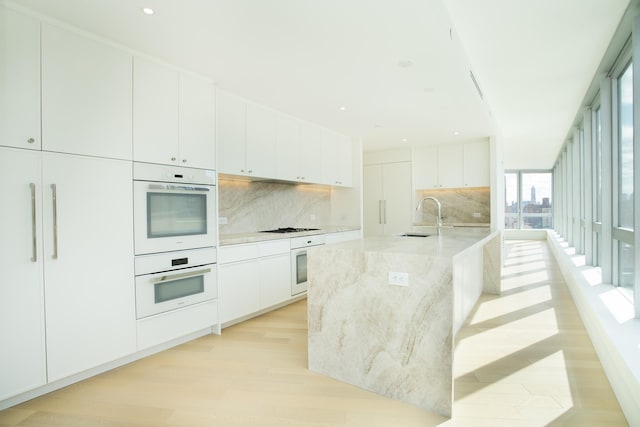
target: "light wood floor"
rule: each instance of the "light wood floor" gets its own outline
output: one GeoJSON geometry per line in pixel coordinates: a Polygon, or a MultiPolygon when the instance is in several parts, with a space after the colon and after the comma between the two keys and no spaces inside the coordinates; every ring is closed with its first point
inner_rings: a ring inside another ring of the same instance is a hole
{"type": "Polygon", "coordinates": [[[500,297],[484,295],[458,336],[456,352],[454,417],[449,420],[406,404],[385,398],[310,372],[306,368],[306,302],[302,301],[282,309],[224,330],[222,336],[208,336],[0,412],[0,425],[45,426],[385,426],[608,426],[627,425],[555,263],[545,243],[539,240],[510,243],[503,275],[503,293],[500,297]]]}

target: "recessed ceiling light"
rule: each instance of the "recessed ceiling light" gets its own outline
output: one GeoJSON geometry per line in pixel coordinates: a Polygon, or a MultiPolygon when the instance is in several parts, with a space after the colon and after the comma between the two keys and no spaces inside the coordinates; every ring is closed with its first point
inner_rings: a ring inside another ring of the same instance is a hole
{"type": "Polygon", "coordinates": [[[155,13],[153,9],[148,7],[146,7],[142,9],[143,12],[148,15],[153,15],[155,13]]]}
{"type": "Polygon", "coordinates": [[[407,142],[407,138],[403,138],[402,141],[403,142],[407,142]]]}
{"type": "Polygon", "coordinates": [[[456,135],[460,135],[460,132],[459,131],[455,131],[454,134],[454,135],[458,136],[456,135]]]}
{"type": "Polygon", "coordinates": [[[346,109],[346,107],[345,106],[341,106],[338,108],[342,111],[345,111],[346,109]]]}

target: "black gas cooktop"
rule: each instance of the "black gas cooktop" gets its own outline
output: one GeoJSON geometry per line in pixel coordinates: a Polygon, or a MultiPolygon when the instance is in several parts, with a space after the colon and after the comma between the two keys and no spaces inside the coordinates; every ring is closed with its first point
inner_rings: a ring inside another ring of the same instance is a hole
{"type": "Polygon", "coordinates": [[[285,228],[281,228],[270,230],[265,230],[260,232],[273,233],[290,233],[297,232],[312,231],[316,231],[320,229],[314,228],[299,228],[287,227],[285,228]]]}

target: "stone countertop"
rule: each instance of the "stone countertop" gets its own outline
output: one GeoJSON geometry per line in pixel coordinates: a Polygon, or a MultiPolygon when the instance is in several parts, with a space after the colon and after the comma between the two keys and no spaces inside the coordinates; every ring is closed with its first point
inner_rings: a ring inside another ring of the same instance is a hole
{"type": "MultiPolygon", "coordinates": [[[[365,252],[393,253],[433,257],[452,258],[463,253],[468,250],[493,238],[500,231],[495,231],[482,227],[466,227],[462,228],[443,228],[440,235],[435,234],[428,237],[413,237],[395,236],[371,237],[334,244],[332,249],[344,249],[365,252]]],[[[323,250],[325,247],[318,247],[311,250],[323,250]]]]}
{"type": "Polygon", "coordinates": [[[231,244],[254,243],[271,240],[276,240],[304,236],[353,231],[361,230],[359,227],[339,226],[327,226],[323,227],[318,227],[318,230],[301,232],[287,233],[268,233],[262,232],[240,233],[224,235],[219,235],[219,242],[220,246],[233,245],[231,244]]]}

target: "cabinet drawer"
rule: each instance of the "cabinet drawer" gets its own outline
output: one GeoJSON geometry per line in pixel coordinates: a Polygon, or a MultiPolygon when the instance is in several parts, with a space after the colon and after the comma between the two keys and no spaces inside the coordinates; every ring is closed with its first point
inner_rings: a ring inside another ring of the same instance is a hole
{"type": "Polygon", "coordinates": [[[196,305],[187,307],[158,315],[145,318],[137,321],[138,343],[138,351],[158,345],[212,326],[218,323],[218,309],[217,300],[212,300],[196,305]]]}
{"type": "Polygon", "coordinates": [[[230,263],[283,253],[290,252],[290,239],[279,239],[270,241],[257,243],[223,246],[218,249],[218,263],[230,263]]]}

